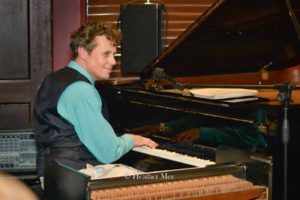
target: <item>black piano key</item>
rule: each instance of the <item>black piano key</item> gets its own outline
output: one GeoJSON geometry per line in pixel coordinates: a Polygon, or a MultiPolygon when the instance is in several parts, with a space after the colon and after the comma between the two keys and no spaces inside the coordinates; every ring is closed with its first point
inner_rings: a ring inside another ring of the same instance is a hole
{"type": "Polygon", "coordinates": [[[168,139],[169,138],[158,137],[152,136],[151,139],[152,139],[160,145],[157,148],[186,155],[212,161],[215,161],[216,154],[216,150],[213,148],[209,148],[205,146],[196,144],[192,144],[173,142],[168,139]]]}

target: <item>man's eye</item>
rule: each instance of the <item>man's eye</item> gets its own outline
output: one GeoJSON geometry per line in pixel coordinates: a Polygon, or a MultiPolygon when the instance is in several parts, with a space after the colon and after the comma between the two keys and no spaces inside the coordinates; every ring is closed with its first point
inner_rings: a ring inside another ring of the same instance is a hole
{"type": "Polygon", "coordinates": [[[106,57],[109,57],[110,55],[110,53],[104,53],[105,58],[106,57]]]}

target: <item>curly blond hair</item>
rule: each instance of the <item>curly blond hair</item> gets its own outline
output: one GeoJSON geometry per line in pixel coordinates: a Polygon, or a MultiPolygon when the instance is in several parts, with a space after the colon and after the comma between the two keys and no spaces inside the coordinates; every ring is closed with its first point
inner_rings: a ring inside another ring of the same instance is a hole
{"type": "Polygon", "coordinates": [[[87,23],[83,25],[77,30],[71,33],[71,39],[70,46],[73,54],[73,58],[76,58],[78,55],[78,47],[82,47],[87,50],[88,54],[89,53],[93,50],[96,45],[94,42],[94,37],[99,36],[105,35],[108,40],[113,41],[114,44],[117,45],[120,43],[121,37],[121,32],[116,29],[115,29],[108,25],[101,22],[92,21],[88,21],[87,23]]]}

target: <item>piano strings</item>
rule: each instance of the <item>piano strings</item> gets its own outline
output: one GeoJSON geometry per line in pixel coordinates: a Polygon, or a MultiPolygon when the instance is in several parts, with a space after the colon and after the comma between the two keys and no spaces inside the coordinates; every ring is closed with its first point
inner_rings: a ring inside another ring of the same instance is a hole
{"type": "Polygon", "coordinates": [[[122,200],[133,200],[168,199],[207,199],[224,199],[226,193],[226,198],[230,199],[234,199],[238,198],[240,200],[247,199],[247,200],[259,198],[261,199],[267,199],[266,190],[262,187],[254,186],[251,182],[235,177],[231,175],[225,175],[221,176],[215,176],[203,178],[199,178],[166,182],[131,186],[117,188],[113,188],[97,190],[93,190],[91,193],[91,200],[98,200],[102,199],[111,200],[117,199],[122,200]],[[231,192],[232,198],[228,198],[231,192]]]}

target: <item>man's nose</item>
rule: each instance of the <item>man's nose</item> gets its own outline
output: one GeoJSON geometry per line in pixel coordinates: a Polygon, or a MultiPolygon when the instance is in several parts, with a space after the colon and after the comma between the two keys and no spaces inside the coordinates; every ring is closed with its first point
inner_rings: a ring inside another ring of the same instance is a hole
{"type": "Polygon", "coordinates": [[[110,60],[110,61],[112,65],[116,65],[117,64],[116,59],[113,55],[111,59],[110,60]]]}

